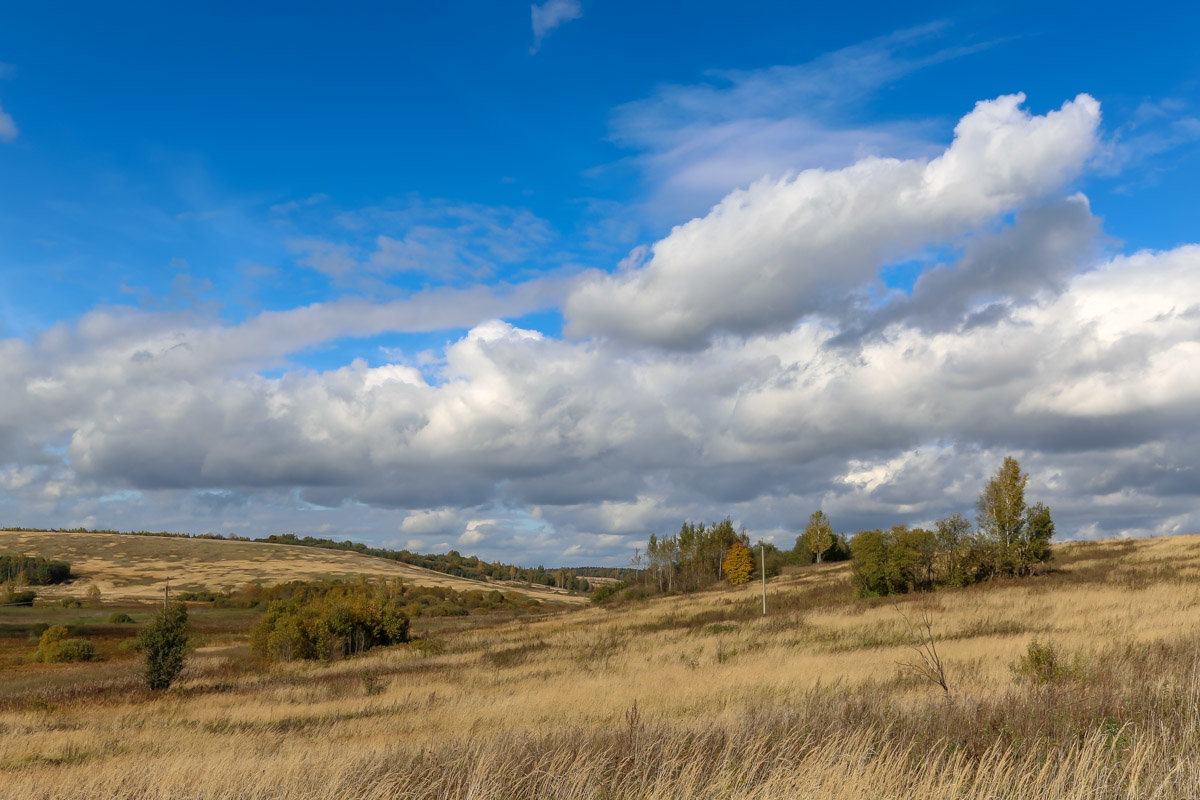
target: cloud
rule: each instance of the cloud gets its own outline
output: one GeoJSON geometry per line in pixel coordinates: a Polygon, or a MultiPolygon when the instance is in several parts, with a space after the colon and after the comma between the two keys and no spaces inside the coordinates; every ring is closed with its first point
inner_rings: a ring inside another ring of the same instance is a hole
{"type": "Polygon", "coordinates": [[[473,547],[482,543],[497,527],[497,519],[474,519],[468,521],[462,534],[457,538],[457,542],[460,546],[473,547]]]}
{"type": "Polygon", "coordinates": [[[699,84],[662,86],[649,97],[621,105],[611,114],[611,139],[638,152],[628,160],[645,175],[650,197],[639,212],[668,221],[701,213],[735,187],[744,187],[766,176],[809,167],[840,168],[867,155],[884,152],[901,157],[921,156],[933,150],[928,126],[904,122],[861,124],[855,118],[874,93],[927,67],[966,56],[990,46],[990,42],[930,50],[950,26],[937,21],[832,52],[805,64],[777,66],[758,70],[712,71],[699,84]]]}
{"type": "Polygon", "coordinates": [[[1157,102],[1143,102],[1125,123],[1119,126],[1105,141],[1097,158],[1099,170],[1113,176],[1129,172],[1135,167],[1141,167],[1143,172],[1149,167],[1154,167],[1159,158],[1175,151],[1192,149],[1200,139],[1200,118],[1187,114],[1187,105],[1179,100],[1168,99],[1157,102]]]}
{"type": "MultiPolygon", "coordinates": [[[[958,124],[953,142],[928,159],[864,157],[841,169],[806,171],[754,184],[630,259],[615,276],[548,277],[458,288],[445,285],[386,302],[350,297],[226,322],[210,310],[99,308],[29,339],[0,339],[0,502],[14,523],[54,525],[88,519],[113,527],[241,532],[293,531],[436,548],[443,542],[493,558],[531,563],[625,563],[649,532],[670,533],[683,521],[724,518],[788,547],[813,510],[823,507],[841,532],[902,522],[917,524],[971,508],[983,482],[1010,452],[1032,473],[1029,497],[1050,503],[1062,536],[1139,535],[1198,530],[1195,409],[1200,401],[1200,246],[1113,255],[1086,198],[1069,187],[1094,152],[1100,110],[1086,94],[1043,116],[1024,112],[1019,95],[982,102],[958,124]],[[323,370],[296,368],[290,355],[344,337],[457,329],[441,357],[430,363],[350,363],[323,370]],[[573,339],[525,329],[510,321],[531,311],[565,306],[573,339]],[[908,257],[922,268],[910,291],[883,287],[879,276],[908,257]]],[[[381,237],[405,242],[415,213],[407,206],[344,215],[344,240],[351,271],[368,265],[381,237]]],[[[461,214],[454,218],[516,253],[539,249],[527,232],[508,240],[500,229],[520,217],[461,214]]]]}
{"type": "MultiPolygon", "coordinates": [[[[739,523],[783,537],[817,507],[825,507],[841,530],[902,520],[919,521],[970,508],[982,482],[1009,451],[1035,472],[1030,496],[1051,502],[1064,536],[1083,529],[1137,534],[1200,523],[1191,501],[1200,436],[1189,432],[1200,389],[1192,368],[1200,352],[1200,308],[1185,299],[1199,296],[1200,246],[1091,262],[1087,271],[1056,278],[1062,287],[987,323],[927,330],[904,316],[854,350],[830,346],[838,328],[810,320],[789,330],[718,339],[704,351],[624,350],[611,343],[563,341],[496,321],[480,325],[449,347],[436,384],[407,366],[354,364],[324,372],[289,372],[275,379],[246,374],[231,363],[224,370],[158,371],[119,357],[139,347],[133,321],[88,319],[75,334],[54,330],[34,343],[3,341],[2,377],[13,390],[0,397],[5,491],[30,506],[71,508],[73,518],[113,512],[86,499],[127,487],[147,494],[144,509],[163,498],[218,491],[240,498],[233,508],[207,502],[199,512],[221,520],[280,503],[297,486],[317,508],[409,509],[398,527],[408,537],[458,538],[459,547],[530,548],[548,561],[566,549],[609,559],[650,530],[671,531],[682,518],[716,519],[732,513],[739,523]],[[45,453],[44,442],[67,442],[61,461],[45,453]],[[517,512],[537,506],[537,525],[517,512]],[[122,348],[109,349],[122,336],[132,337],[122,348]]],[[[159,321],[179,317],[138,313],[159,321]]]]}
{"type": "Polygon", "coordinates": [[[540,5],[531,5],[531,17],[534,40],[529,53],[534,54],[538,51],[545,36],[566,22],[581,18],[583,14],[583,10],[579,0],[548,0],[540,5]]]}
{"type": "Polygon", "coordinates": [[[956,125],[954,142],[934,160],[866,158],[838,171],[810,170],[776,179],[765,179],[728,195],[704,217],[680,225],[655,245],[646,264],[614,275],[594,275],[570,294],[565,309],[569,336],[597,336],[677,348],[700,348],[717,332],[743,334],[789,328],[796,320],[843,301],[848,291],[873,279],[883,263],[904,258],[930,245],[950,243],[1001,215],[1049,195],[1077,175],[1095,148],[1100,105],[1086,94],[1043,116],[1033,116],[1019,108],[1025,97],[1021,93],[981,102],[956,125]]]}
{"type": "MultiPolygon", "coordinates": [[[[338,214],[336,227],[323,236],[297,235],[287,243],[301,264],[333,278],[339,285],[357,287],[384,284],[394,277],[418,275],[435,284],[465,280],[493,280],[507,269],[524,267],[542,257],[541,251],[557,237],[551,225],[526,209],[411,198],[399,203],[338,214]]],[[[288,213],[300,212],[312,204],[292,206],[288,213]]]]}
{"type": "Polygon", "coordinates": [[[416,536],[433,536],[444,535],[453,529],[458,522],[459,516],[453,509],[438,509],[434,510],[423,510],[408,514],[403,520],[400,526],[400,532],[416,536]]]}
{"type": "Polygon", "coordinates": [[[1007,317],[1015,306],[1058,294],[1072,276],[1089,268],[1097,256],[1102,237],[1100,222],[1091,212],[1087,198],[1078,194],[1029,207],[1016,213],[1013,225],[973,236],[954,261],[924,265],[909,294],[893,290],[880,305],[869,294],[851,300],[840,315],[839,342],[846,344],[880,333],[901,320],[927,333],[984,323],[990,318],[1007,317]]]}
{"type": "Polygon", "coordinates": [[[0,141],[11,142],[15,140],[19,134],[19,130],[13,118],[0,107],[0,141]]]}

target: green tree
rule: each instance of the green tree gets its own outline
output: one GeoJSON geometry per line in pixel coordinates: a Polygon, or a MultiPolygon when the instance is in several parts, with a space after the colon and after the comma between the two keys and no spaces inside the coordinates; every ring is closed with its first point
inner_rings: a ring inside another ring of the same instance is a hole
{"type": "Polygon", "coordinates": [[[1028,473],[1022,473],[1018,461],[1011,456],[1006,456],[1000,468],[984,487],[977,504],[977,524],[980,531],[988,540],[995,550],[993,561],[994,570],[1002,572],[1013,572],[1016,564],[1015,551],[1025,519],[1026,509],[1024,495],[1028,477],[1028,473]]]}
{"type": "Polygon", "coordinates": [[[886,595],[893,591],[894,579],[889,572],[888,543],[887,536],[883,531],[877,529],[861,531],[851,539],[852,562],[852,581],[859,595],[864,596],[886,595]]]}
{"type": "Polygon", "coordinates": [[[898,583],[899,591],[915,590],[926,591],[932,590],[935,585],[935,569],[937,561],[937,537],[932,531],[899,525],[893,527],[889,532],[891,548],[889,553],[892,564],[892,573],[898,583]]]}
{"type": "Polygon", "coordinates": [[[974,581],[975,577],[972,573],[971,553],[975,543],[970,524],[959,512],[937,522],[935,534],[940,558],[938,569],[938,578],[939,582],[958,587],[964,586],[974,581]]]}
{"type": "Polygon", "coordinates": [[[833,546],[834,539],[831,522],[821,509],[812,514],[804,532],[805,543],[814,556],[817,563],[821,563],[823,554],[833,546]]]}
{"type": "Polygon", "coordinates": [[[1018,542],[1018,571],[1022,574],[1028,574],[1033,564],[1048,560],[1050,555],[1050,542],[1055,530],[1048,507],[1039,502],[1030,507],[1027,511],[1018,542]]]}
{"type": "Polygon", "coordinates": [[[1050,555],[1049,541],[1055,531],[1048,507],[1040,503],[1028,508],[1025,503],[1025,491],[1029,476],[1022,472],[1015,458],[1008,456],[992,479],[985,485],[977,505],[979,530],[990,551],[987,566],[989,573],[1028,575],[1034,563],[1046,561],[1050,555]]]}
{"type": "Polygon", "coordinates": [[[147,687],[155,691],[168,689],[182,671],[189,648],[187,632],[187,612],[185,604],[176,602],[158,612],[152,620],[139,634],[138,641],[145,658],[144,677],[147,687]]]}

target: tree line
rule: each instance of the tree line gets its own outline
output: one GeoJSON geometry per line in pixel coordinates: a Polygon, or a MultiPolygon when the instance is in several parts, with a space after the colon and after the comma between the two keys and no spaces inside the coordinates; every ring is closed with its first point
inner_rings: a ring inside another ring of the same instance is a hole
{"type": "Polygon", "coordinates": [[[482,560],[475,556],[465,556],[454,549],[445,554],[417,554],[404,549],[399,551],[383,548],[376,548],[347,540],[339,542],[334,540],[285,533],[252,540],[257,542],[296,545],[355,552],[371,556],[392,560],[459,577],[483,581],[512,581],[565,589],[569,591],[590,591],[593,587],[577,569],[564,568],[526,567],[482,560]]]}
{"type": "Polygon", "coordinates": [[[35,586],[59,584],[69,581],[72,577],[71,566],[69,562],[49,560],[42,557],[19,554],[0,555],[0,581],[14,586],[25,585],[35,586]]]}
{"type": "Polygon", "coordinates": [[[828,518],[821,512],[816,512],[789,551],[767,542],[752,543],[746,529],[737,530],[729,517],[714,523],[684,521],[676,534],[660,536],[652,533],[644,549],[638,548],[633,559],[633,570],[618,583],[601,586],[592,593],[593,603],[602,604],[614,599],[640,599],[648,596],[696,591],[727,581],[734,586],[759,576],[764,567],[768,578],[779,574],[785,565],[801,566],[822,561],[842,561],[851,558],[850,544],[845,536],[833,533],[828,518]]]}
{"type": "Polygon", "coordinates": [[[1050,558],[1054,527],[1049,508],[1042,503],[1026,506],[1025,493],[1029,475],[1022,472],[1016,459],[1009,456],[983,488],[977,504],[976,529],[959,513],[936,522],[933,530],[898,525],[886,530],[872,530],[859,532],[852,540],[852,578],[859,595],[872,596],[931,590],[939,586],[963,586],[1001,576],[1025,576],[1050,558]]]}
{"type": "Polygon", "coordinates": [[[1040,502],[1027,507],[1024,496],[1029,474],[1022,473],[1018,462],[1010,455],[983,488],[977,506],[977,528],[958,513],[937,522],[933,530],[897,525],[887,529],[864,530],[850,536],[835,533],[830,519],[821,509],[812,514],[790,550],[782,550],[772,544],[760,542],[752,546],[746,530],[736,531],[730,518],[711,524],[684,522],[677,534],[661,537],[652,533],[645,548],[634,551],[634,574],[619,583],[600,587],[593,595],[593,602],[604,603],[614,598],[635,599],[653,595],[695,591],[725,581],[735,586],[758,577],[764,568],[767,578],[778,574],[783,566],[850,560],[853,584],[861,597],[930,590],[940,586],[961,586],[1005,575],[1026,576],[1049,558],[1054,527],[1049,508],[1040,502]]]}

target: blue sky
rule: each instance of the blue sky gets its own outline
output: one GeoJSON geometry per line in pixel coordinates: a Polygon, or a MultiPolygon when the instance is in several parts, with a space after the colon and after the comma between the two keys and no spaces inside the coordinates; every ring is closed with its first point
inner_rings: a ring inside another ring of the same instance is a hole
{"type": "Polygon", "coordinates": [[[523,563],[625,563],[634,544],[683,520],[732,517],[785,546],[811,511],[823,506],[842,530],[969,511],[978,488],[1007,452],[1019,454],[1068,537],[1196,531],[1200,518],[1186,362],[1193,354],[1200,133],[1199,12],[1179,4],[885,4],[827,9],[771,2],[660,4],[550,0],[546,3],[363,4],[349,9],[214,3],[188,9],[31,3],[8,11],[0,36],[0,354],[10,391],[0,429],[0,515],[10,524],[316,533],[430,550],[450,547],[523,563]],[[987,353],[987,343],[1022,355],[1015,366],[987,353]],[[1130,322],[1105,334],[1110,313],[1130,322]]]}

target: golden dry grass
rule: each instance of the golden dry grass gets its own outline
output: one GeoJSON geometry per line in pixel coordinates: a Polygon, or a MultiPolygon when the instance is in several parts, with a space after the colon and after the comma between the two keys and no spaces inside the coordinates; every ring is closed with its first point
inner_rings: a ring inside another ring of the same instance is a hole
{"type": "Polygon", "coordinates": [[[0,797],[145,798],[738,798],[1200,798],[1200,536],[1061,546],[1057,571],[1041,576],[892,601],[853,599],[845,565],[813,566],[768,584],[769,615],[761,617],[757,585],[478,627],[443,635],[440,654],[419,643],[328,665],[253,666],[235,642],[207,648],[194,655],[184,681],[159,698],[140,690],[132,671],[88,692],[0,693],[0,797]],[[900,612],[912,619],[927,613],[949,677],[950,696],[897,664],[913,658],[912,633],[900,612]],[[1064,672],[1044,684],[1019,677],[1011,670],[1034,638],[1058,651],[1064,672]]]}
{"type": "MultiPolygon", "coordinates": [[[[398,578],[420,585],[447,587],[459,591],[484,588],[485,584],[398,562],[352,552],[268,543],[101,533],[0,531],[0,553],[20,553],[71,562],[76,579],[70,584],[38,588],[39,595],[48,598],[70,595],[81,596],[87,585],[97,585],[105,601],[136,601],[161,597],[165,580],[170,577],[173,588],[190,591],[235,589],[255,581],[272,584],[290,581],[329,578],[354,578],[358,576],[398,578]]],[[[504,588],[542,599],[583,604],[587,599],[542,587],[504,584],[504,588]]]]}

